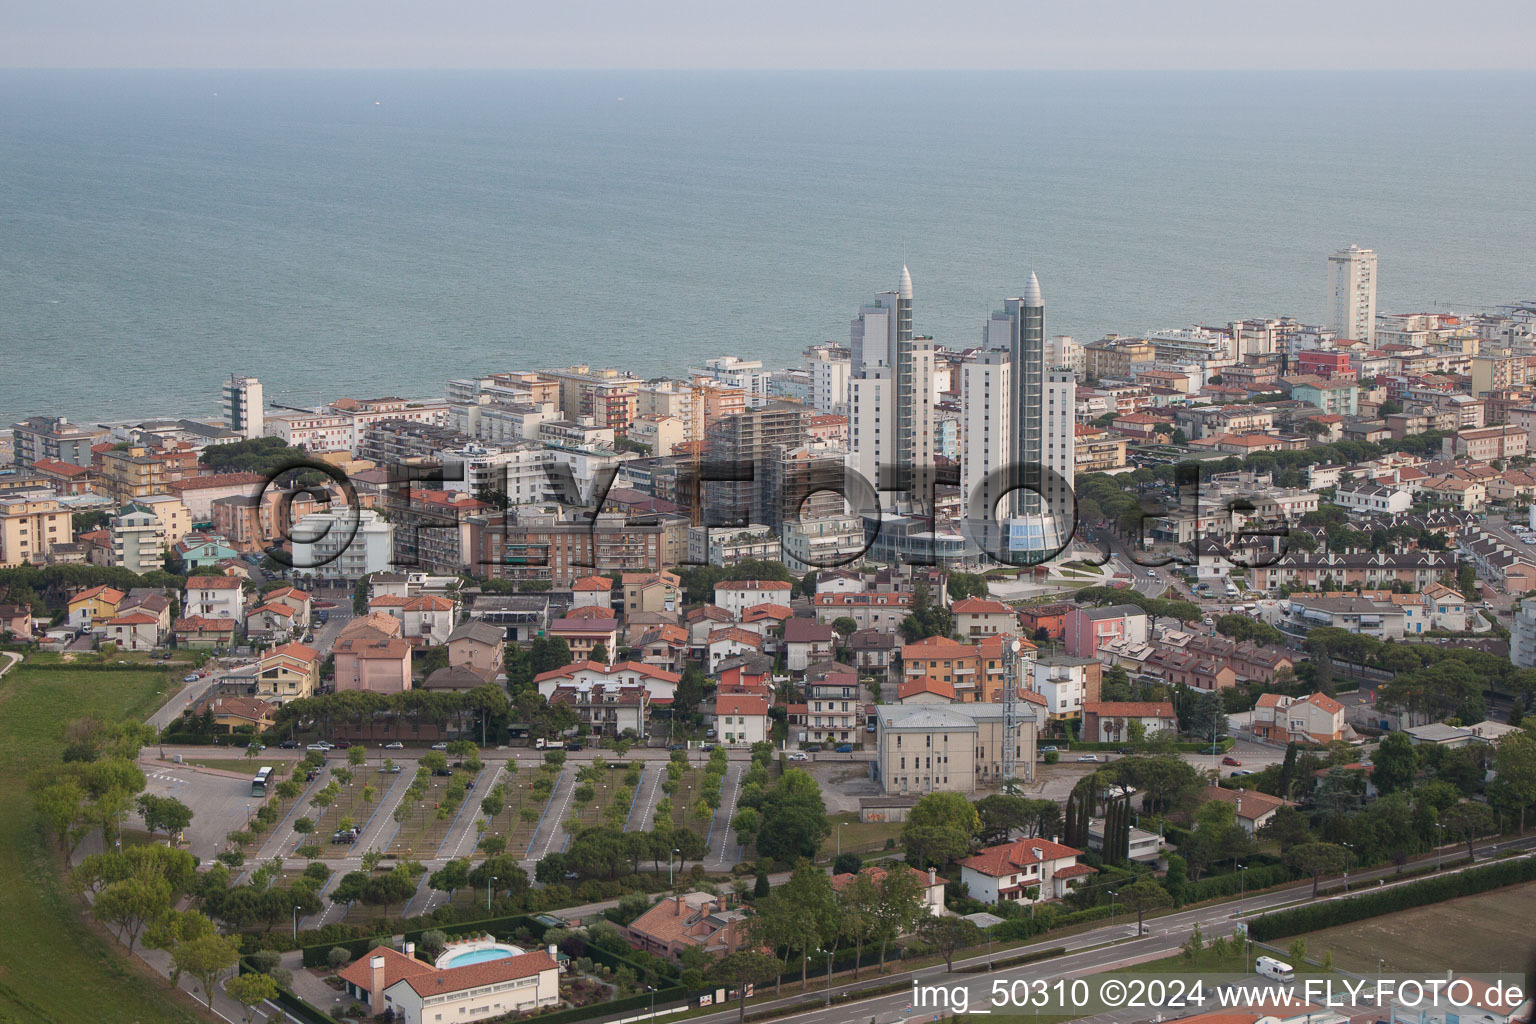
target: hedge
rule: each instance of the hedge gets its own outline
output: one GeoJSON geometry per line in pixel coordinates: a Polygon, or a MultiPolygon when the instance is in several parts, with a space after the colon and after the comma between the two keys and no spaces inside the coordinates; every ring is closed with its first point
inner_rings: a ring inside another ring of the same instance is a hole
{"type": "Polygon", "coordinates": [[[1300,877],[1299,873],[1282,865],[1271,865],[1204,878],[1194,883],[1186,883],[1179,896],[1186,903],[1193,903],[1215,898],[1234,895],[1244,891],[1253,892],[1292,881],[1300,877]]]}
{"type": "MultiPolygon", "coordinates": [[[[1058,946],[1013,956],[996,958],[989,963],[957,969],[956,973],[983,973],[1008,967],[1017,966],[1065,955],[1068,951],[1066,946],[1058,946]]],[[[966,951],[969,956],[970,951],[980,947],[971,947],[966,951]]]]}
{"type": "MultiPolygon", "coordinates": [[[[1097,751],[1115,752],[1125,748],[1132,755],[1152,756],[1166,751],[1161,748],[1157,750],[1139,749],[1127,742],[1093,742],[1072,740],[1065,742],[1068,750],[1088,752],[1097,751]]],[[[1211,745],[1208,741],[1173,742],[1166,750],[1184,753],[1201,753],[1211,745]]],[[[1229,737],[1225,737],[1218,742],[1222,751],[1230,750],[1236,741],[1229,737]]],[[[1057,741],[1055,745],[1060,746],[1062,741],[1057,741]]]]}
{"type": "Polygon", "coordinates": [[[1310,904],[1259,916],[1249,924],[1250,933],[1257,941],[1266,941],[1314,931],[1455,898],[1485,892],[1536,879],[1536,857],[1497,863],[1452,874],[1435,877],[1320,903],[1310,904]]]}

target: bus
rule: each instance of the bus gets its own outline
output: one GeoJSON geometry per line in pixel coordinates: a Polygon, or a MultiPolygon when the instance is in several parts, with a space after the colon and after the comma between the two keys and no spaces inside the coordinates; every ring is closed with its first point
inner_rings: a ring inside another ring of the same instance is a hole
{"type": "Polygon", "coordinates": [[[272,766],[261,767],[253,779],[251,785],[251,796],[266,796],[267,788],[273,772],[272,766]]]}

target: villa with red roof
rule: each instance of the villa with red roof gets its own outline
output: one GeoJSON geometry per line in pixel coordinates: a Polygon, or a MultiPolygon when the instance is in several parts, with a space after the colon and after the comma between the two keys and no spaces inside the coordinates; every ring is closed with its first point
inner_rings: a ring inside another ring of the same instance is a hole
{"type": "Polygon", "coordinates": [[[754,743],[767,741],[770,735],[769,702],[765,697],[751,694],[732,694],[718,693],[715,699],[716,729],[721,742],[727,745],[749,746],[754,743]]]}
{"type": "MultiPolygon", "coordinates": [[[[909,866],[902,865],[898,869],[914,874],[920,881],[924,890],[923,902],[927,913],[936,918],[944,915],[944,894],[947,880],[937,875],[935,870],[931,868],[925,872],[909,866]]],[[[871,865],[862,868],[858,874],[867,877],[878,886],[889,874],[888,868],[878,865],[871,865]]],[[[834,890],[840,892],[855,880],[858,876],[852,873],[834,874],[831,880],[834,890]]]]}
{"type": "Polygon", "coordinates": [[[1177,721],[1172,701],[1120,702],[1088,701],[1083,704],[1082,735],[1085,742],[1119,742],[1130,739],[1130,725],[1137,722],[1144,731],[1144,736],[1149,736],[1158,731],[1177,731],[1177,721]]]}
{"type": "Polygon", "coordinates": [[[1260,696],[1252,714],[1252,729],[1256,736],[1278,743],[1294,742],[1324,744],[1348,737],[1344,705],[1323,693],[1315,693],[1303,698],[1295,698],[1279,694],[1267,693],[1260,696]]]}
{"type": "Polygon", "coordinates": [[[1076,863],[1082,851],[1046,839],[1030,838],[989,847],[959,862],[962,870],[961,880],[973,898],[992,905],[1000,902],[1029,903],[1064,898],[1071,889],[1096,872],[1093,867],[1076,863]]]}
{"type": "Polygon", "coordinates": [[[724,609],[738,619],[747,609],[760,604],[787,604],[791,594],[792,587],[790,583],[776,580],[741,580],[716,582],[714,589],[714,604],[724,609]]]}
{"type": "Polygon", "coordinates": [[[753,631],[734,626],[729,626],[711,632],[708,636],[706,644],[708,669],[712,673],[716,672],[720,663],[727,659],[761,652],[763,648],[763,637],[753,631]]]}
{"type": "Polygon", "coordinates": [[[928,703],[941,704],[953,703],[955,699],[955,690],[951,683],[940,681],[926,675],[921,675],[902,681],[897,690],[897,702],[903,704],[913,704],[928,703]]]}
{"type": "Polygon", "coordinates": [[[599,684],[610,690],[623,686],[641,685],[648,691],[650,704],[670,704],[681,676],[652,665],[631,661],[618,662],[610,666],[604,666],[592,661],[577,661],[565,666],[538,674],[533,680],[540,693],[547,698],[558,688],[568,686],[580,690],[589,690],[599,684]]]}
{"type": "MultiPolygon", "coordinates": [[[[440,1021],[470,1022],[559,1006],[559,966],[549,951],[538,951],[441,969],[386,946],[379,946],[337,973],[346,994],[368,1007],[370,1015],[378,1017],[390,1012],[399,1024],[435,1024],[440,1021]]],[[[414,954],[411,943],[406,949],[414,954]]]]}
{"type": "Polygon", "coordinates": [[[590,607],[611,610],[613,581],[605,576],[592,575],[576,579],[571,585],[572,596],[571,609],[590,607]]]}

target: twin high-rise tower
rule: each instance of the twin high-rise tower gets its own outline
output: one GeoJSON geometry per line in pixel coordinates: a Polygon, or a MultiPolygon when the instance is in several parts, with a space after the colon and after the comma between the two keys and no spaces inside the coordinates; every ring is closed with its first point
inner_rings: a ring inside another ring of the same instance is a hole
{"type": "MultiPolygon", "coordinates": [[[[1050,554],[1071,538],[1076,379],[1069,368],[1048,365],[1043,292],[1032,272],[1022,296],[1009,299],[984,325],[982,350],[961,366],[961,492],[972,534],[987,551],[1050,554]]],[[[929,497],[934,478],[933,340],[914,334],[911,273],[903,266],[898,291],[881,294],[853,320],[850,336],[850,463],[866,480],[881,485],[880,504],[889,509],[931,512],[929,497]],[[888,490],[893,472],[904,477],[901,490],[888,490]]]]}

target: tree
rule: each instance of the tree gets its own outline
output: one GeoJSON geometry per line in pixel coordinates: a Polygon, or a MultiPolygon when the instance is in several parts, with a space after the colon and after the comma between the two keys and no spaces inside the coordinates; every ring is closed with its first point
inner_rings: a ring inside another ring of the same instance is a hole
{"type": "Polygon", "coordinates": [[[1118,898],[1130,909],[1137,913],[1138,935],[1143,932],[1143,920],[1145,912],[1172,905],[1172,898],[1165,888],[1149,878],[1144,877],[1128,885],[1122,886],[1118,892],[1118,898]]]}
{"type": "Polygon", "coordinates": [[[593,647],[588,659],[606,667],[609,663],[609,653],[604,642],[599,641],[593,647]]]}
{"type": "Polygon", "coordinates": [[[775,895],[790,907],[790,919],[802,960],[802,991],[807,987],[808,979],[807,965],[809,952],[814,948],[822,948],[835,942],[840,932],[837,898],[829,876],[808,861],[802,861],[790,878],[775,895]]]}
{"type": "Polygon", "coordinates": [[[273,978],[266,974],[253,972],[244,974],[238,974],[225,982],[224,987],[227,994],[245,1008],[245,1021],[249,1024],[254,1020],[255,1008],[270,999],[275,999],[278,994],[278,987],[273,978]]]}
{"type": "Polygon", "coordinates": [[[1520,833],[1524,832],[1526,810],[1532,803],[1536,803],[1536,742],[1526,733],[1512,733],[1500,741],[1494,756],[1495,779],[1488,786],[1489,802],[1501,810],[1518,813],[1520,833]]]}
{"type": "Polygon", "coordinates": [[[215,935],[207,935],[179,944],[172,952],[172,959],[175,970],[191,975],[202,984],[208,1007],[212,1010],[214,990],[219,977],[237,964],[240,952],[238,936],[215,935]]]}
{"type": "Polygon", "coordinates": [[[1282,853],[1293,847],[1307,842],[1311,837],[1311,830],[1306,816],[1289,805],[1278,807],[1267,823],[1259,829],[1258,835],[1262,840],[1278,842],[1282,853]]]}
{"type": "Polygon", "coordinates": [[[1493,813],[1485,804],[1464,801],[1453,805],[1441,812],[1440,821],[1443,827],[1452,835],[1457,837],[1467,845],[1469,859],[1475,859],[1474,843],[1476,839],[1494,831],[1496,825],[1493,813]]]}
{"type": "Polygon", "coordinates": [[[850,616],[839,616],[833,620],[832,627],[839,637],[845,638],[857,631],[858,627],[856,620],[850,616]]]}
{"type": "Polygon", "coordinates": [[[184,830],[192,821],[193,813],[187,805],[173,797],[163,797],[150,794],[141,794],[137,801],[137,807],[144,821],[145,826],[151,833],[162,832],[172,836],[184,830]]]}
{"type": "Polygon", "coordinates": [[[918,868],[937,866],[967,855],[981,827],[981,821],[976,807],[960,793],[936,792],[924,795],[909,812],[902,835],[909,863],[918,868]]]}
{"type": "Polygon", "coordinates": [[[1313,899],[1318,896],[1321,876],[1343,870],[1347,862],[1347,852],[1344,847],[1330,843],[1318,842],[1308,842],[1293,847],[1284,853],[1284,860],[1287,865],[1298,871],[1311,876],[1313,881],[1313,899]]]}
{"type": "Polygon", "coordinates": [[[760,808],[761,826],[758,838],[758,849],[761,854],[775,860],[792,863],[802,858],[812,859],[832,830],[818,784],[807,772],[790,768],[764,797],[760,808]]]}
{"type": "Polygon", "coordinates": [[[839,911],[844,937],[852,939],[855,945],[854,979],[858,979],[859,963],[862,957],[862,946],[871,934],[874,926],[875,909],[879,900],[879,893],[870,874],[860,872],[838,892],[839,911]]]}
{"type": "Polygon", "coordinates": [[[975,924],[961,917],[934,917],[930,915],[921,924],[918,930],[921,937],[935,947],[946,960],[946,971],[953,972],[953,958],[956,951],[976,943],[981,933],[975,924]]]}
{"type": "Polygon", "coordinates": [[[736,989],[739,1003],[739,1023],[744,1024],[745,1016],[745,1002],[749,987],[765,983],[779,975],[780,964],[776,958],[759,952],[743,950],[725,956],[715,963],[708,973],[709,978],[716,983],[736,989]]]}
{"type": "Polygon", "coordinates": [[[863,863],[859,855],[849,852],[840,854],[835,860],[832,869],[833,875],[854,874],[861,870],[863,863]]]}
{"type": "Polygon", "coordinates": [[[915,928],[927,912],[923,898],[925,883],[920,878],[920,873],[914,870],[889,870],[875,883],[876,901],[872,911],[872,934],[880,943],[879,971],[883,974],[885,957],[889,942],[915,928]]]}
{"type": "Polygon", "coordinates": [[[1387,735],[1379,744],[1372,760],[1374,767],[1371,774],[1371,778],[1379,793],[1384,796],[1410,787],[1418,769],[1417,754],[1407,734],[1400,732],[1394,732],[1387,735]]]}
{"type": "Polygon", "coordinates": [[[170,884],[162,878],[131,877],[107,885],[97,896],[92,906],[94,916],[103,922],[118,927],[130,950],[134,949],[140,930],[149,922],[172,909],[172,893],[170,884]]]}

